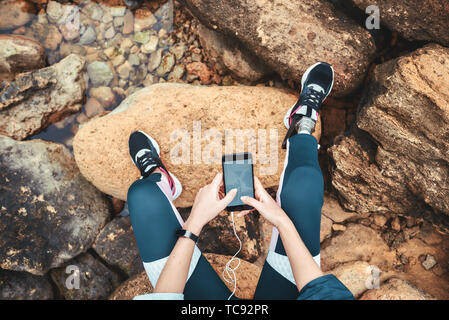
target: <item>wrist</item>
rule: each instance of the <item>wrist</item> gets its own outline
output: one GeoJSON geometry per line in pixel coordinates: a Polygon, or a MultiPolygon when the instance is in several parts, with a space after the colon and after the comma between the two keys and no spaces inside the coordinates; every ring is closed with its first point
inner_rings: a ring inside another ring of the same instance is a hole
{"type": "Polygon", "coordinates": [[[196,221],[189,218],[184,224],[183,227],[184,230],[187,230],[193,233],[198,236],[199,236],[202,230],[203,226],[201,223],[199,223],[196,221]]]}
{"type": "Polygon", "coordinates": [[[279,232],[282,232],[287,230],[293,226],[294,227],[293,223],[287,215],[284,215],[281,219],[280,217],[279,223],[277,227],[279,232]]]}

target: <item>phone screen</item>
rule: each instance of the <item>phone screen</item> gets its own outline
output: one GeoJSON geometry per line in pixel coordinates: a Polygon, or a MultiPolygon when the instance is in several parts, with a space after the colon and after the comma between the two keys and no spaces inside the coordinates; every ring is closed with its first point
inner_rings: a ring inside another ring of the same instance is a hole
{"type": "Polygon", "coordinates": [[[243,203],[240,199],[241,196],[247,196],[254,197],[253,168],[252,157],[250,153],[240,153],[238,154],[234,154],[224,155],[222,159],[224,183],[226,195],[231,190],[235,188],[237,189],[237,193],[232,202],[227,207],[228,211],[238,211],[252,208],[243,203]]]}

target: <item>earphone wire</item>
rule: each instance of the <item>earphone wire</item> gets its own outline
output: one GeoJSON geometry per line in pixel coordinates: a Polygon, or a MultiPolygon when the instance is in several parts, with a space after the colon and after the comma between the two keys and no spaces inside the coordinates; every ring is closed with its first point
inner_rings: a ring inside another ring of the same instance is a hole
{"type": "Polygon", "coordinates": [[[240,265],[241,259],[236,257],[240,252],[242,248],[242,242],[238,235],[237,235],[234,218],[234,212],[231,212],[233,229],[234,234],[237,239],[238,239],[239,243],[239,248],[238,250],[233,256],[226,264],[222,274],[223,278],[223,280],[230,284],[234,283],[234,288],[232,293],[231,294],[228,298],[229,301],[234,294],[235,294],[237,286],[237,278],[235,272],[238,268],[240,265]],[[231,268],[231,265],[234,260],[239,262],[238,263],[234,268],[231,268]]]}

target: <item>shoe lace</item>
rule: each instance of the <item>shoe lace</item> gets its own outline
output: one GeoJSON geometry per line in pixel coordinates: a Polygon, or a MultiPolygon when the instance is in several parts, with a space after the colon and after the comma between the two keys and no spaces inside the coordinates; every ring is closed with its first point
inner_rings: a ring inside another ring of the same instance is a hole
{"type": "Polygon", "coordinates": [[[320,104],[324,98],[325,94],[324,92],[316,90],[310,87],[307,88],[304,96],[303,105],[306,105],[316,110],[318,110],[320,104]]]}
{"type": "Polygon", "coordinates": [[[151,164],[156,162],[151,152],[149,151],[147,151],[142,154],[142,155],[137,157],[137,163],[139,166],[143,171],[144,172],[146,167],[151,164]]]}

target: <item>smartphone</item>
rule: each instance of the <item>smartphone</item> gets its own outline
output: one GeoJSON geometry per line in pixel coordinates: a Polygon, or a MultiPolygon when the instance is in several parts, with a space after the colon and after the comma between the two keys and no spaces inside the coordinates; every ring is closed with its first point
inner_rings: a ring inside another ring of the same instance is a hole
{"type": "Polygon", "coordinates": [[[222,162],[224,186],[226,195],[231,190],[235,188],[237,189],[237,193],[233,200],[226,209],[229,212],[247,210],[252,209],[252,207],[243,203],[240,199],[241,196],[245,196],[254,197],[253,163],[251,153],[239,153],[235,154],[222,155],[222,162]]]}

